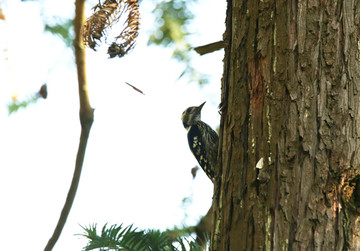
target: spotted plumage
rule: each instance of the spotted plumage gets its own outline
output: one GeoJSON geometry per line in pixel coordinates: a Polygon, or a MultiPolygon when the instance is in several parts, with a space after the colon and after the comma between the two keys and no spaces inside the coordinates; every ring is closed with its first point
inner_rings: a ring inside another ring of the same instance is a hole
{"type": "Polygon", "coordinates": [[[201,120],[201,110],[205,103],[205,102],[196,108],[196,106],[187,108],[182,115],[182,121],[185,128],[188,132],[187,136],[190,149],[193,154],[197,160],[199,164],[211,180],[215,177],[215,167],[217,159],[218,137],[217,133],[208,125],[201,120]]]}

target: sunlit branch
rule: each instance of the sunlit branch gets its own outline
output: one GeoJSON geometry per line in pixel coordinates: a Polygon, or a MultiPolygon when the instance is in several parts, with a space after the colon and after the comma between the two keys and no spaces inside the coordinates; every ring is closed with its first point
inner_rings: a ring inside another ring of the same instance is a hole
{"type": "Polygon", "coordinates": [[[74,42],[75,56],[77,68],[80,106],[80,111],[81,133],[80,140],[73,177],[69,191],[59,219],[56,227],[44,250],[48,251],[52,250],[58,239],[66,222],[75,197],[79,182],[85,154],[88,139],[93,120],[93,110],[90,105],[88,94],[86,77],[85,50],[82,44],[81,27],[84,22],[84,8],[85,0],[76,0],[75,5],[75,17],[74,22],[75,38],[74,42]]]}

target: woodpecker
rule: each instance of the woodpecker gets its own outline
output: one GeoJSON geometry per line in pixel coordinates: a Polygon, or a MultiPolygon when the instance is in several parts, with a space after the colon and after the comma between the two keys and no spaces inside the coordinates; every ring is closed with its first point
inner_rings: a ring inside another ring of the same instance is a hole
{"type": "Polygon", "coordinates": [[[188,132],[187,136],[189,145],[191,151],[206,174],[212,181],[215,176],[215,170],[214,170],[217,160],[218,136],[216,132],[207,124],[201,121],[201,110],[206,101],[199,106],[195,106],[187,108],[182,114],[182,122],[185,128],[188,132]]]}

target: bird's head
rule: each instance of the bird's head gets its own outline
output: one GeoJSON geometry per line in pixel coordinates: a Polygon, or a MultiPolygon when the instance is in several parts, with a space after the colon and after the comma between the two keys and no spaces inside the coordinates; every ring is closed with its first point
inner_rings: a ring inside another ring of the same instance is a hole
{"type": "Polygon", "coordinates": [[[205,102],[198,106],[196,106],[188,107],[182,114],[182,119],[181,117],[184,126],[188,131],[194,122],[199,121],[201,118],[201,110],[204,105],[207,102],[205,102]]]}

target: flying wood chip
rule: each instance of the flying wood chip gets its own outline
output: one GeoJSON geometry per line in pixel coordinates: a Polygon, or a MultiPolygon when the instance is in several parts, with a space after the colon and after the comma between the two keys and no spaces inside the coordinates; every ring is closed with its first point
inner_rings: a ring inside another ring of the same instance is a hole
{"type": "Polygon", "coordinates": [[[133,88],[133,89],[142,94],[145,95],[141,90],[130,84],[126,82],[125,83],[133,88]]]}

